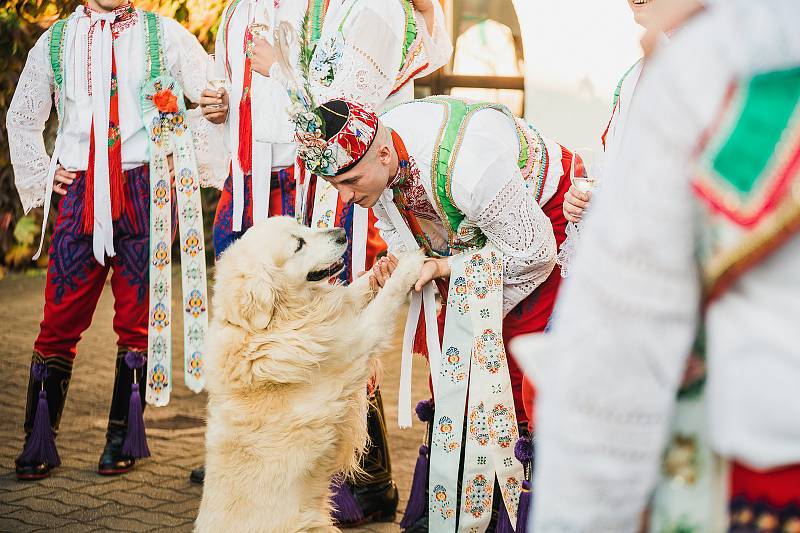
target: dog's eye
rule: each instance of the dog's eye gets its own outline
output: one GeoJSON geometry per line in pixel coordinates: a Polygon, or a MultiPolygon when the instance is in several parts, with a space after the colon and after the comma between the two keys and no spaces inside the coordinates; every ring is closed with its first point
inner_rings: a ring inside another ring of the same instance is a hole
{"type": "Polygon", "coordinates": [[[306,243],[306,241],[302,238],[298,238],[297,249],[296,247],[296,252],[299,252],[303,247],[306,243]]]}

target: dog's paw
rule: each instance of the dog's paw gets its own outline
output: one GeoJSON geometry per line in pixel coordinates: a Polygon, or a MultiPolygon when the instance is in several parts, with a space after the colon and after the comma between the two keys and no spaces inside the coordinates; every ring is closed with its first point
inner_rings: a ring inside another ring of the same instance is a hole
{"type": "Polygon", "coordinates": [[[419,278],[422,267],[425,261],[425,256],[421,250],[398,255],[398,265],[394,271],[389,281],[390,283],[399,285],[404,291],[410,291],[419,278]]]}

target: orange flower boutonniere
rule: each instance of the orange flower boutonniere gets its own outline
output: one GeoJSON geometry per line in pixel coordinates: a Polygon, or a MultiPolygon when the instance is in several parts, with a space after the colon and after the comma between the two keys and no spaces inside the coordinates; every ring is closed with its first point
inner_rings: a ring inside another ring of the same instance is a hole
{"type": "Polygon", "coordinates": [[[178,112],[177,97],[168,89],[164,89],[155,93],[152,99],[159,112],[164,113],[174,113],[178,112]]]}

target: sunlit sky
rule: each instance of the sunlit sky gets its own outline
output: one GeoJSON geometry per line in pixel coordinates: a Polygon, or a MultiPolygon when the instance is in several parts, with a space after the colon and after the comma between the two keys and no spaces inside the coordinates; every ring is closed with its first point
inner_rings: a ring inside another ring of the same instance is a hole
{"type": "Polygon", "coordinates": [[[635,24],[626,0],[514,0],[523,35],[526,69],[526,116],[547,135],[571,146],[585,146],[599,138],[610,114],[610,101],[617,83],[622,75],[641,55],[639,40],[642,30],[635,24]]]}
{"type": "Polygon", "coordinates": [[[610,97],[621,74],[641,55],[638,40],[642,30],[634,23],[626,0],[515,0],[514,4],[522,27],[528,75],[535,84],[552,88],[572,88],[586,75],[600,92],[610,97]]]}

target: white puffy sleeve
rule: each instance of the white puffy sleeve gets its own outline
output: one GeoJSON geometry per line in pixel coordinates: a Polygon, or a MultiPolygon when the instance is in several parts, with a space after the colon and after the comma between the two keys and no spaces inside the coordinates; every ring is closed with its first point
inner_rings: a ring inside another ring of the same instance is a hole
{"type": "Polygon", "coordinates": [[[517,164],[519,143],[513,122],[503,113],[493,110],[486,110],[475,113],[466,130],[452,178],[452,194],[458,208],[466,217],[466,223],[476,226],[504,255],[504,315],[508,312],[546,280],[555,265],[556,245],[551,223],[526,187],[517,164]]]}
{"type": "Polygon", "coordinates": [[[50,160],[45,147],[43,136],[44,129],[52,107],[52,95],[54,87],[53,75],[49,60],[48,47],[50,31],[41,35],[29,53],[7,112],[6,123],[11,162],[13,167],[16,186],[25,214],[32,209],[43,205],[50,160]]]}
{"type": "Polygon", "coordinates": [[[435,12],[433,32],[429,33],[423,17],[417,12],[415,12],[415,17],[417,24],[418,31],[422,38],[423,46],[427,67],[416,74],[416,78],[425,76],[437,70],[448,63],[453,53],[453,47],[449,31],[448,30],[444,13],[439,2],[434,0],[433,4],[435,12]]]}
{"type": "MultiPolygon", "coordinates": [[[[180,83],[185,96],[192,102],[198,105],[202,91],[208,86],[208,74],[213,61],[211,57],[200,44],[195,36],[175,20],[163,17],[164,22],[166,55],[169,71],[180,83]]],[[[199,106],[187,111],[188,123],[192,133],[201,185],[221,189],[227,174],[229,156],[224,139],[224,125],[216,125],[204,119],[199,106]]]]}
{"type": "Polygon", "coordinates": [[[401,63],[405,26],[401,7],[396,0],[373,0],[359,4],[358,11],[350,14],[346,19],[342,29],[343,43],[331,45],[329,38],[335,33],[328,30],[322,37],[312,60],[310,77],[315,100],[321,103],[332,99],[341,98],[357,101],[376,109],[383,103],[393,88],[401,63]],[[331,58],[332,75],[325,79],[327,67],[324,63],[324,58],[331,58]]]}

